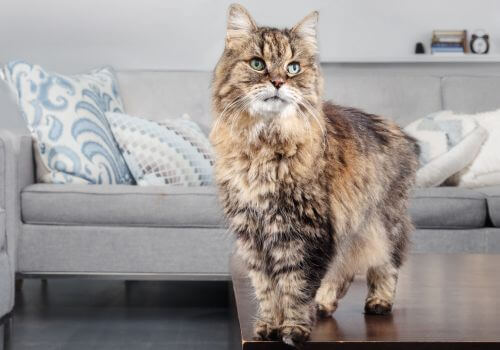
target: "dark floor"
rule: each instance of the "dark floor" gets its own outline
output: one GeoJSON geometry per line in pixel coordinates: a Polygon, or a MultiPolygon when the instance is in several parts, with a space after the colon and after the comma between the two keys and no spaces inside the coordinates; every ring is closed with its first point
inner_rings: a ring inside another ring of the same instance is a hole
{"type": "Polygon", "coordinates": [[[228,282],[134,282],[83,280],[48,280],[47,284],[39,280],[26,280],[21,292],[17,292],[11,350],[35,349],[40,350],[104,349],[109,350],[143,349],[224,350],[229,348],[230,316],[228,298],[228,282]]]}

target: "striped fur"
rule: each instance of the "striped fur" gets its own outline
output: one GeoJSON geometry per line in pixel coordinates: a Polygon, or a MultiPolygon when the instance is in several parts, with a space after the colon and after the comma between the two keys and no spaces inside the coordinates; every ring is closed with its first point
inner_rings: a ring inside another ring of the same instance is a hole
{"type": "Polygon", "coordinates": [[[259,314],[255,326],[256,336],[266,339],[278,338],[290,344],[302,343],[308,337],[317,312],[321,315],[332,315],[340,298],[346,293],[355,272],[366,269],[369,288],[365,309],[367,313],[390,313],[394,297],[398,270],[403,261],[412,225],[407,213],[408,193],[414,181],[417,164],[417,147],[414,141],[392,122],[374,115],[322,101],[322,80],[317,59],[315,36],[316,13],[309,15],[294,28],[281,30],[257,26],[246,10],[237,4],[230,8],[225,50],[215,70],[213,84],[213,105],[215,120],[211,135],[216,154],[216,179],[225,213],[236,236],[237,251],[246,263],[259,303],[259,314]],[[262,92],[272,90],[271,80],[280,78],[285,82],[279,90],[287,93],[279,110],[273,114],[266,113],[262,92]],[[248,64],[254,56],[263,59],[266,65],[265,71],[256,71],[248,64]],[[287,74],[286,67],[291,61],[301,63],[301,72],[295,75],[287,74]]]}

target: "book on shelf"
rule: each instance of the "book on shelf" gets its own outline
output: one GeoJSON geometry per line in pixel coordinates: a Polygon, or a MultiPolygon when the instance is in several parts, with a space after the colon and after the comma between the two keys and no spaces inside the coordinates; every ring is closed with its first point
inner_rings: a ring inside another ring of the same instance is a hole
{"type": "Polygon", "coordinates": [[[433,51],[460,51],[464,52],[464,48],[462,47],[438,47],[432,46],[431,49],[433,51]]]}
{"type": "Polygon", "coordinates": [[[431,49],[431,53],[436,54],[442,53],[453,54],[462,54],[467,52],[467,30],[435,30],[432,32],[431,49]]]}
{"type": "Polygon", "coordinates": [[[462,44],[461,43],[451,42],[436,42],[431,45],[431,47],[442,48],[454,48],[458,47],[459,48],[463,48],[462,44]]]}
{"type": "Polygon", "coordinates": [[[438,55],[442,54],[449,55],[462,55],[466,53],[463,51],[432,51],[431,54],[434,55],[438,55]]]}

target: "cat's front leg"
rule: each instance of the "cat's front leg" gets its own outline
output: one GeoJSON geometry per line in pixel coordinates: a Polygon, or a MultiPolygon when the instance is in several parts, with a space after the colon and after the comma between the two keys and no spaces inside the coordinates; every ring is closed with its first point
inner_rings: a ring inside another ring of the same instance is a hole
{"type": "Polygon", "coordinates": [[[276,300],[275,289],[273,285],[273,281],[266,271],[263,258],[256,242],[247,235],[241,234],[236,241],[237,250],[238,254],[246,264],[248,270],[248,274],[258,302],[257,318],[254,325],[254,334],[257,339],[268,340],[273,339],[277,337],[279,324],[276,300]]]}
{"type": "Polygon", "coordinates": [[[309,337],[313,325],[315,321],[315,311],[313,299],[314,292],[305,272],[298,268],[282,273],[276,277],[276,290],[280,297],[280,309],[283,321],[280,326],[279,333],[282,341],[290,345],[299,345],[306,341],[309,337]]]}
{"type": "Polygon", "coordinates": [[[249,276],[253,285],[258,302],[258,312],[257,319],[254,325],[254,331],[256,339],[269,340],[276,339],[278,335],[279,324],[278,315],[278,311],[276,305],[277,301],[272,281],[268,275],[263,271],[254,268],[249,270],[249,276]]]}

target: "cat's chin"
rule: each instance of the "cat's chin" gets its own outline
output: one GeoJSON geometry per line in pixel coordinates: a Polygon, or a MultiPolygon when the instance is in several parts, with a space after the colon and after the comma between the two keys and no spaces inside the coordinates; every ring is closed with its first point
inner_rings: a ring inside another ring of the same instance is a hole
{"type": "Polygon", "coordinates": [[[271,98],[273,99],[262,100],[258,100],[251,103],[249,107],[249,112],[251,116],[267,119],[271,119],[279,117],[285,117],[294,113],[294,108],[292,104],[282,99],[275,98],[277,99],[271,98]]]}

